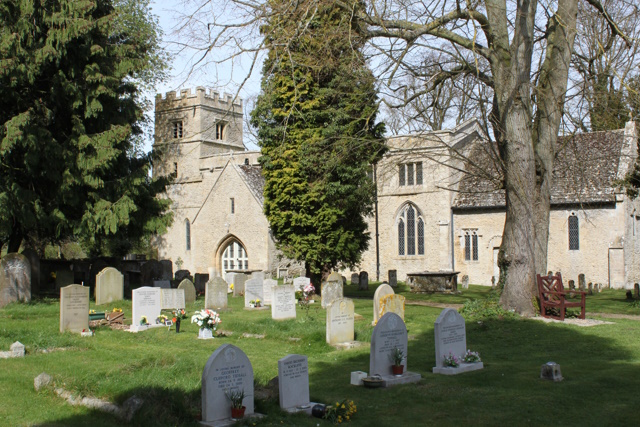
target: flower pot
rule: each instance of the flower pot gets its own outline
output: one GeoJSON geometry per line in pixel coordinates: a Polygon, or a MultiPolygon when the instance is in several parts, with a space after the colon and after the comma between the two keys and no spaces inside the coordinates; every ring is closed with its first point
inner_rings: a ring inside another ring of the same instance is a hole
{"type": "Polygon", "coordinates": [[[403,373],[404,366],[402,365],[393,365],[391,366],[393,375],[397,376],[401,376],[403,373]]]}
{"type": "Polygon", "coordinates": [[[201,328],[200,330],[199,328],[199,333],[198,338],[203,339],[211,339],[213,338],[213,334],[211,329],[205,328],[201,328]]]}
{"type": "Polygon", "coordinates": [[[247,407],[243,406],[240,408],[231,408],[231,418],[235,420],[241,419],[245,416],[244,415],[246,408],[247,407]]]}
{"type": "Polygon", "coordinates": [[[323,418],[326,412],[327,408],[328,407],[324,404],[317,404],[312,407],[312,416],[316,417],[317,418],[323,418]]]}
{"type": "Polygon", "coordinates": [[[176,318],[175,323],[176,329],[176,333],[179,333],[180,329],[180,324],[181,320],[180,318],[176,318]]]}

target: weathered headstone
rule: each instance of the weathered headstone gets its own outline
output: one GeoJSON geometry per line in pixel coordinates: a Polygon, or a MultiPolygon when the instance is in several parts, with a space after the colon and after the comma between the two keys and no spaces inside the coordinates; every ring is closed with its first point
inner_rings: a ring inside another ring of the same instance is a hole
{"type": "Polygon", "coordinates": [[[310,278],[306,277],[297,277],[293,279],[293,284],[296,291],[303,291],[305,287],[311,283],[310,278]]]}
{"type": "Polygon", "coordinates": [[[0,308],[5,306],[10,303],[18,301],[25,301],[27,302],[31,300],[31,267],[28,260],[24,255],[16,253],[9,253],[0,260],[0,308]]]}
{"type": "Polygon", "coordinates": [[[353,285],[359,285],[359,274],[357,273],[352,273],[351,275],[350,284],[353,285]]]}
{"type": "Polygon", "coordinates": [[[392,295],[386,295],[380,299],[380,310],[379,314],[381,318],[385,313],[392,312],[396,314],[401,317],[404,322],[405,302],[405,297],[401,295],[394,294],[392,295]]]}
{"type": "Polygon", "coordinates": [[[329,275],[326,281],[322,284],[321,291],[321,306],[324,308],[328,307],[333,301],[343,297],[343,282],[341,277],[338,273],[334,272],[329,275]]]}
{"type": "Polygon", "coordinates": [[[245,292],[245,284],[248,279],[248,275],[241,273],[235,273],[235,275],[232,282],[234,286],[233,292],[233,296],[235,297],[243,295],[245,292]]]}
{"type": "Polygon", "coordinates": [[[191,277],[190,271],[185,269],[183,269],[175,272],[175,280],[180,281],[181,281],[188,278],[190,279],[191,277]]]}
{"type": "Polygon", "coordinates": [[[593,295],[593,287],[591,282],[590,281],[588,288],[588,295],[593,295]]]}
{"type": "Polygon", "coordinates": [[[264,305],[271,305],[273,296],[272,298],[273,287],[277,286],[278,284],[279,283],[275,280],[271,279],[264,279],[263,282],[263,287],[264,305]]]}
{"type": "Polygon", "coordinates": [[[70,285],[74,283],[74,276],[73,271],[67,268],[63,269],[55,271],[56,277],[55,281],[56,285],[56,289],[58,290],[62,288],[70,285]]]}
{"type": "Polygon", "coordinates": [[[278,320],[289,319],[296,319],[296,308],[295,291],[293,285],[274,286],[272,289],[272,296],[271,307],[272,319],[278,320]]]}
{"type": "Polygon", "coordinates": [[[153,323],[158,316],[160,315],[162,307],[162,301],[161,288],[153,287],[140,287],[132,291],[132,320],[131,331],[137,331],[141,329],[140,324],[142,316],[146,317],[149,323],[153,323]]]}
{"type": "Polygon", "coordinates": [[[37,252],[31,248],[27,248],[22,251],[22,253],[28,260],[30,264],[31,270],[31,295],[37,294],[40,288],[41,279],[40,268],[40,259],[37,252]]]}
{"type": "Polygon", "coordinates": [[[575,290],[576,288],[575,289],[575,284],[574,280],[569,280],[568,282],[570,291],[571,290],[575,290]]]}
{"type": "MultiPolygon", "coordinates": [[[[398,348],[407,356],[408,340],[407,330],[405,324],[399,316],[394,313],[388,313],[381,317],[374,329],[371,340],[370,363],[369,376],[377,375],[386,376],[392,375],[392,365],[391,356],[393,351],[398,348]]],[[[408,357],[404,360],[405,371],[408,371],[407,364],[408,357]]]]}
{"type": "Polygon", "coordinates": [[[184,290],[180,289],[165,289],[161,288],[161,309],[173,310],[176,309],[184,309],[186,305],[185,296],[184,290]]]}
{"type": "Polygon", "coordinates": [[[586,291],[586,283],[584,279],[584,274],[582,274],[582,279],[584,280],[580,281],[580,276],[579,274],[579,278],[578,289],[581,291],[586,291]]]}
{"type": "Polygon", "coordinates": [[[220,277],[215,277],[207,283],[205,294],[205,308],[210,309],[226,309],[228,302],[228,286],[225,280],[220,277]]]}
{"type": "Polygon", "coordinates": [[[78,333],[89,329],[89,287],[85,287],[80,285],[69,285],[60,289],[60,332],[69,331],[78,333]]]}
{"type": "Polygon", "coordinates": [[[153,283],[153,287],[161,288],[166,289],[170,289],[171,287],[170,281],[168,280],[154,280],[153,283]]]}
{"type": "Polygon", "coordinates": [[[153,286],[153,282],[162,278],[163,269],[161,264],[156,260],[150,260],[141,265],[141,275],[142,285],[146,287],[149,286],[153,286]]]}
{"type": "Polygon", "coordinates": [[[292,410],[308,408],[310,406],[308,362],[307,356],[294,354],[290,354],[278,361],[278,374],[279,400],[280,408],[287,410],[292,410]]]}
{"type": "Polygon", "coordinates": [[[208,281],[210,276],[208,274],[196,273],[194,276],[194,281],[193,283],[197,292],[204,292],[205,290],[205,286],[208,281]]]}
{"type": "Polygon", "coordinates": [[[550,380],[557,382],[564,380],[561,373],[560,365],[554,362],[548,362],[541,366],[541,371],[540,378],[550,380]]]}
{"type": "Polygon", "coordinates": [[[178,289],[183,289],[185,297],[185,303],[188,304],[195,302],[196,298],[196,289],[193,283],[189,279],[185,279],[178,285],[178,289]]]}
{"type": "Polygon", "coordinates": [[[469,276],[467,275],[463,275],[462,278],[462,288],[464,289],[468,289],[469,285],[469,276]]]}
{"type": "Polygon", "coordinates": [[[358,290],[368,290],[368,274],[366,271],[362,271],[359,275],[359,285],[358,290]]]}
{"type": "Polygon", "coordinates": [[[466,343],[466,330],[464,318],[454,309],[446,308],[441,313],[434,324],[436,365],[433,369],[433,373],[450,375],[484,368],[482,362],[472,363],[463,363],[462,360],[467,350],[466,343]],[[457,357],[461,362],[459,366],[454,368],[444,366],[444,357],[450,355],[457,357]]]}
{"type": "Polygon", "coordinates": [[[354,341],[354,304],[352,300],[347,298],[341,298],[336,300],[327,308],[326,327],[326,342],[332,345],[354,341]]]}
{"type": "Polygon", "coordinates": [[[263,271],[255,271],[251,273],[251,279],[258,279],[262,281],[266,280],[265,279],[265,272],[263,271]]]}
{"type": "Polygon", "coordinates": [[[381,299],[386,296],[395,294],[395,293],[391,286],[383,283],[377,288],[374,294],[373,301],[373,324],[375,325],[381,316],[380,307],[381,309],[381,299]]]}
{"type": "Polygon", "coordinates": [[[160,260],[159,262],[161,266],[161,280],[172,280],[174,276],[173,273],[173,262],[170,260],[160,260]]]}
{"type": "Polygon", "coordinates": [[[389,286],[393,287],[391,288],[396,288],[397,286],[397,270],[393,269],[388,271],[388,278],[389,286]]]}
{"type": "Polygon", "coordinates": [[[250,307],[250,301],[259,299],[261,302],[264,301],[263,292],[263,281],[259,279],[249,279],[244,284],[245,291],[244,295],[245,303],[245,307],[250,307]]]}
{"type": "Polygon", "coordinates": [[[122,274],[116,269],[112,267],[107,267],[97,274],[96,279],[95,293],[96,305],[100,305],[122,300],[124,299],[123,295],[124,291],[124,279],[122,274]]]}
{"type": "Polygon", "coordinates": [[[239,348],[230,344],[223,344],[210,356],[204,368],[201,380],[202,388],[201,394],[202,408],[202,421],[210,423],[231,419],[231,404],[225,393],[232,391],[244,391],[245,395],[242,405],[246,407],[245,416],[254,414],[254,382],[252,365],[244,352],[239,348]]]}

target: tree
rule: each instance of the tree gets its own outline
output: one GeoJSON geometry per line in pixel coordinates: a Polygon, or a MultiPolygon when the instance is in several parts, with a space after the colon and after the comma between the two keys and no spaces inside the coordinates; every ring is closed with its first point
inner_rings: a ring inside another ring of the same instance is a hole
{"type": "Polygon", "coordinates": [[[8,243],[8,251],[17,251],[25,238],[56,241],[71,237],[82,241],[90,251],[119,254],[144,236],[164,230],[172,217],[165,212],[169,201],[155,197],[164,190],[166,181],[149,179],[152,156],[140,153],[141,139],[145,123],[143,89],[148,89],[163,75],[166,60],[159,46],[158,24],[149,13],[148,0],[105,0],[85,1],[63,0],[28,0],[0,3],[0,209],[0,243],[8,243]]]}
{"type": "Polygon", "coordinates": [[[262,90],[252,114],[252,124],[257,128],[258,142],[263,153],[260,160],[265,178],[265,212],[278,246],[286,256],[306,262],[307,269],[314,274],[326,274],[338,265],[352,266],[358,263],[369,239],[365,217],[373,211],[374,182],[368,175],[371,166],[384,154],[384,125],[376,123],[377,101],[374,77],[367,67],[361,52],[364,42],[350,18],[350,14],[329,1],[303,1],[293,6],[287,1],[272,1],[270,7],[288,12],[275,14],[267,20],[263,29],[269,51],[263,67],[262,90]]]}

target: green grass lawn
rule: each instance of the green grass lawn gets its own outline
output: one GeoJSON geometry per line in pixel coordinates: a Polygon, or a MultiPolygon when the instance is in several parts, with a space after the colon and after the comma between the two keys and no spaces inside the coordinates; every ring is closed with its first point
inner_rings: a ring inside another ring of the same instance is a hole
{"type": "MultiPolygon", "coordinates": [[[[0,389],[4,390],[0,405],[0,426],[111,426],[124,424],[114,416],[68,404],[51,391],[35,393],[32,379],[42,372],[50,373],[57,384],[78,394],[95,396],[120,403],[135,394],[146,402],[131,424],[137,426],[196,426],[200,408],[200,386],[202,371],[209,356],[218,346],[229,342],[241,348],[252,362],[257,387],[277,376],[277,360],[291,353],[305,354],[309,359],[311,401],[329,403],[346,398],[354,400],[359,410],[351,423],[355,426],[494,425],[635,425],[636,394],[640,384],[640,320],[609,319],[616,323],[585,328],[564,324],[552,324],[526,319],[467,322],[467,347],[480,352],[486,369],[450,377],[430,374],[435,363],[433,325],[442,309],[428,306],[407,305],[405,314],[409,337],[408,369],[422,374],[421,383],[385,389],[368,389],[349,385],[351,370],[369,371],[368,347],[338,352],[325,343],[325,313],[316,302],[307,314],[299,310],[297,320],[271,321],[269,310],[250,312],[242,309],[242,298],[230,298],[231,311],[223,312],[221,329],[233,334],[212,340],[197,340],[197,326],[184,320],[180,334],[160,328],[135,334],[101,327],[94,337],[83,338],[75,334],[58,332],[58,300],[46,300],[0,308],[0,349],[5,351],[17,339],[27,346],[26,358],[0,360],[0,389]],[[539,379],[540,365],[549,361],[560,363],[565,380],[556,384],[539,379]],[[265,334],[265,339],[244,338],[242,333],[265,334]]],[[[256,410],[268,416],[260,420],[245,421],[245,425],[310,426],[331,425],[326,421],[281,413],[276,399],[256,402],[256,410]]],[[[625,299],[624,291],[606,291],[587,298],[587,311],[640,315],[640,310],[625,299]]],[[[400,288],[405,298],[457,304],[487,294],[488,288],[474,286],[458,295],[414,295],[400,288]]],[[[367,342],[371,340],[372,299],[355,298],[356,312],[364,317],[356,323],[356,339],[367,342]]],[[[122,307],[128,319],[132,313],[130,300],[100,307],[122,307]]],[[[202,307],[202,300],[187,308],[189,313],[202,307]]],[[[344,293],[357,296],[351,289],[348,285],[344,293]]]]}

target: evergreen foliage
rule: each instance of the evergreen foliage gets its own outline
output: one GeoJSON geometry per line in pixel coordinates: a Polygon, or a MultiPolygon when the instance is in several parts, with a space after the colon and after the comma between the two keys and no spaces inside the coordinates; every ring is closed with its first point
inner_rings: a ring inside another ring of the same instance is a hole
{"type": "Polygon", "coordinates": [[[17,251],[23,239],[58,241],[70,237],[80,240],[90,252],[122,253],[144,236],[163,231],[172,217],[166,213],[168,201],[156,197],[165,187],[165,181],[150,179],[151,156],[141,153],[140,146],[145,123],[144,115],[145,101],[141,94],[163,76],[166,60],[159,46],[159,26],[150,13],[148,0],[24,0],[0,2],[0,243],[8,243],[9,251],[17,251]]]}
{"type": "Polygon", "coordinates": [[[252,125],[256,128],[262,153],[260,160],[265,178],[264,209],[279,248],[288,257],[306,262],[308,270],[316,274],[326,272],[340,265],[352,266],[358,263],[369,239],[365,217],[372,212],[375,190],[370,173],[372,164],[380,159],[385,150],[383,137],[384,125],[376,122],[378,107],[374,77],[368,68],[361,52],[364,42],[347,13],[332,2],[301,2],[294,5],[284,0],[270,2],[272,8],[291,9],[284,13],[275,13],[262,29],[269,52],[264,65],[261,92],[252,115],[252,125]]]}

